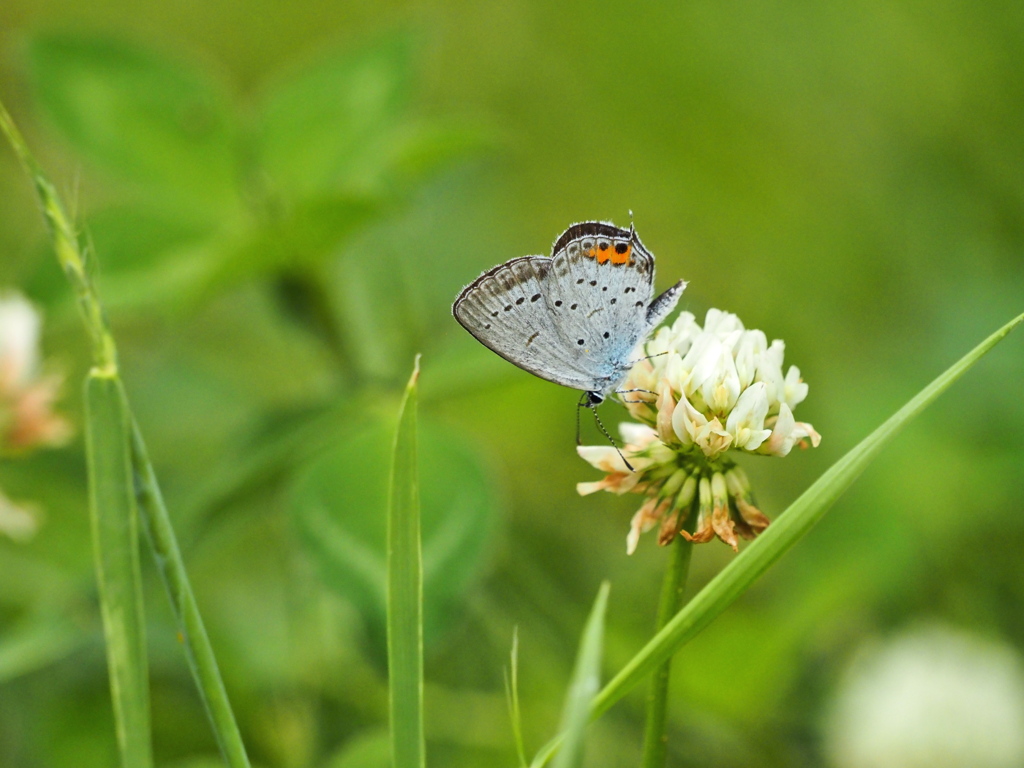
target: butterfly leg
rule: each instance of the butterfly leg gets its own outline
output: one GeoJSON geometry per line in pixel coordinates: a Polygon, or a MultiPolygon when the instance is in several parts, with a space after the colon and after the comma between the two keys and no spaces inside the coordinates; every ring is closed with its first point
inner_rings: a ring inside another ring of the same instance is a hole
{"type": "Polygon", "coordinates": [[[598,428],[616,450],[625,465],[632,472],[636,470],[634,468],[625,457],[614,439],[605,427],[599,417],[597,411],[597,405],[603,402],[603,396],[596,392],[584,392],[577,405],[577,417],[576,434],[577,446],[582,444],[580,428],[580,408],[587,407],[592,411],[598,428]]]}
{"type": "Polygon", "coordinates": [[[621,397],[622,394],[625,394],[635,392],[640,392],[653,395],[657,398],[657,393],[649,390],[636,388],[638,389],[621,390],[617,390],[614,392],[620,396],[619,401],[625,404],[644,404],[649,403],[649,401],[641,400],[628,400],[621,397]]]}

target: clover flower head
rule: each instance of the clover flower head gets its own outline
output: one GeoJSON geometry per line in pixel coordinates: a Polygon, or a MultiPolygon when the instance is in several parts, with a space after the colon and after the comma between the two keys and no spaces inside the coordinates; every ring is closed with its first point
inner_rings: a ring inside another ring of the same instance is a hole
{"type": "MultiPolygon", "coordinates": [[[[41,317],[31,303],[17,293],[0,293],[0,455],[20,454],[41,446],[62,444],[70,435],[70,428],[65,419],[54,412],[53,407],[61,385],[60,377],[42,374],[39,350],[41,317]]],[[[39,512],[34,505],[11,501],[0,491],[0,533],[18,541],[29,540],[38,527],[39,512]]]]}
{"type": "Polygon", "coordinates": [[[639,424],[622,424],[624,444],[622,452],[636,471],[631,472],[614,447],[580,446],[579,455],[607,475],[600,481],[578,484],[580,494],[602,491],[645,493],[647,499],[633,518],[626,549],[632,554],[642,532],[660,526],[659,543],[668,544],[678,533],[701,543],[716,537],[737,549],[738,537],[751,538],[768,526],[769,520],[755,507],[747,475],[733,460],[739,453],[785,456],[797,445],[819,445],[820,437],[810,424],[796,421],[792,410],[807,397],[808,389],[795,365],[783,370],[785,344],[777,339],[770,344],[761,330],[747,330],[736,315],[711,308],[702,327],[690,312],[682,312],[673,324],[662,326],[637,351],[637,361],[622,385],[622,402],[639,424]],[[694,504],[698,513],[694,533],[679,530],[694,504]]]}
{"type": "Polygon", "coordinates": [[[59,445],[70,436],[69,426],[65,420],[53,412],[53,404],[57,397],[62,383],[60,377],[42,374],[39,351],[41,317],[35,308],[21,295],[14,293],[0,294],[0,452],[4,453],[25,451],[38,446],[59,445]]]}

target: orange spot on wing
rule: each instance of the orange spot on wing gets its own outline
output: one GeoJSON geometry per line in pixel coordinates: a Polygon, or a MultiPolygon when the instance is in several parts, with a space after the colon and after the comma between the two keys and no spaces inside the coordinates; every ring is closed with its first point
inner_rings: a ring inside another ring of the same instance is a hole
{"type": "Polygon", "coordinates": [[[629,262],[631,258],[632,248],[631,244],[626,244],[626,250],[622,253],[618,253],[614,244],[609,244],[602,248],[595,247],[582,252],[585,256],[591,258],[596,258],[599,264],[604,264],[610,261],[613,264],[624,264],[629,262]]]}
{"type": "Polygon", "coordinates": [[[611,256],[611,262],[614,264],[623,264],[628,263],[631,257],[631,244],[627,244],[627,248],[623,253],[613,252],[611,256]]]}

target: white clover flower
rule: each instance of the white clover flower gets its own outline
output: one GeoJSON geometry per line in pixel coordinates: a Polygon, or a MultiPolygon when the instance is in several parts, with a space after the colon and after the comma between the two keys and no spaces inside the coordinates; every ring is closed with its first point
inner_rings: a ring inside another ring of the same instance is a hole
{"type": "Polygon", "coordinates": [[[841,684],[825,725],[825,748],[834,768],[1019,768],[1024,765],[1024,667],[1018,654],[1008,646],[938,625],[913,630],[884,644],[867,650],[855,661],[841,684]]]}
{"type": "Polygon", "coordinates": [[[660,543],[671,542],[693,504],[697,505],[698,521],[695,533],[681,532],[694,541],[709,541],[716,536],[736,549],[738,535],[749,539],[768,526],[768,520],[753,504],[749,482],[729,453],[739,452],[786,456],[797,444],[818,446],[821,437],[810,424],[795,421],[792,410],[807,397],[808,389],[795,365],[783,372],[785,344],[778,339],[769,345],[764,332],[745,329],[737,315],[710,308],[702,328],[691,313],[683,311],[672,325],[659,328],[636,352],[637,362],[622,385],[624,405],[642,425],[623,425],[624,453],[636,471],[632,473],[614,447],[579,447],[580,456],[608,475],[602,480],[578,485],[581,494],[599,491],[646,493],[648,499],[634,517],[626,547],[632,553],[641,533],[661,523],[660,543]]]}
{"type": "Polygon", "coordinates": [[[25,386],[36,376],[39,363],[38,345],[41,327],[41,318],[33,306],[21,295],[13,293],[0,294],[0,391],[7,391],[25,386]]]}
{"type": "Polygon", "coordinates": [[[31,539],[37,531],[39,526],[39,512],[33,506],[15,503],[0,493],[0,533],[4,534],[16,542],[25,542],[31,539]]]}
{"type": "Polygon", "coordinates": [[[66,440],[71,433],[67,422],[53,412],[52,406],[58,394],[61,383],[60,377],[43,375],[41,371],[39,349],[41,317],[34,307],[21,295],[14,293],[0,294],[0,453],[24,451],[40,445],[57,445],[66,440]]]}
{"type": "MultiPolygon", "coordinates": [[[[37,311],[24,297],[14,293],[0,293],[0,455],[21,453],[42,445],[55,445],[64,441],[70,434],[69,424],[52,410],[52,406],[60,387],[60,378],[53,376],[44,376],[41,372],[39,345],[41,318],[37,311]]],[[[0,491],[0,533],[18,541],[25,541],[35,534],[38,527],[39,514],[33,505],[11,501],[0,491]]]]}

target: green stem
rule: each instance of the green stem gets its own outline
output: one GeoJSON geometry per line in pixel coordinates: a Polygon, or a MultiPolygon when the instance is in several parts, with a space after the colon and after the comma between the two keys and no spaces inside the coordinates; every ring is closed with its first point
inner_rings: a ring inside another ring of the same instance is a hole
{"type": "Polygon", "coordinates": [[[131,433],[132,461],[140,518],[176,618],[190,668],[223,756],[230,768],[249,768],[249,761],[188,576],[162,494],[138,426],[133,421],[131,433]]]}
{"type": "MultiPolygon", "coordinates": [[[[642,768],[664,768],[667,749],[667,704],[672,660],[670,656],[655,670],[648,695],[642,768]]],[[[656,630],[660,631],[672,618],[681,606],[694,544],[679,535],[671,546],[670,558],[663,582],[658,611],[656,630]]],[[[692,530],[694,516],[692,512],[686,526],[686,530],[692,530]]]]}
{"type": "Polygon", "coordinates": [[[23,168],[34,184],[42,213],[48,227],[58,260],[74,290],[91,344],[94,367],[100,372],[115,373],[117,365],[115,346],[92,280],[86,255],[81,248],[71,219],[67,214],[52,183],[42,171],[4,105],[0,101],[0,131],[7,137],[23,168]]]}

